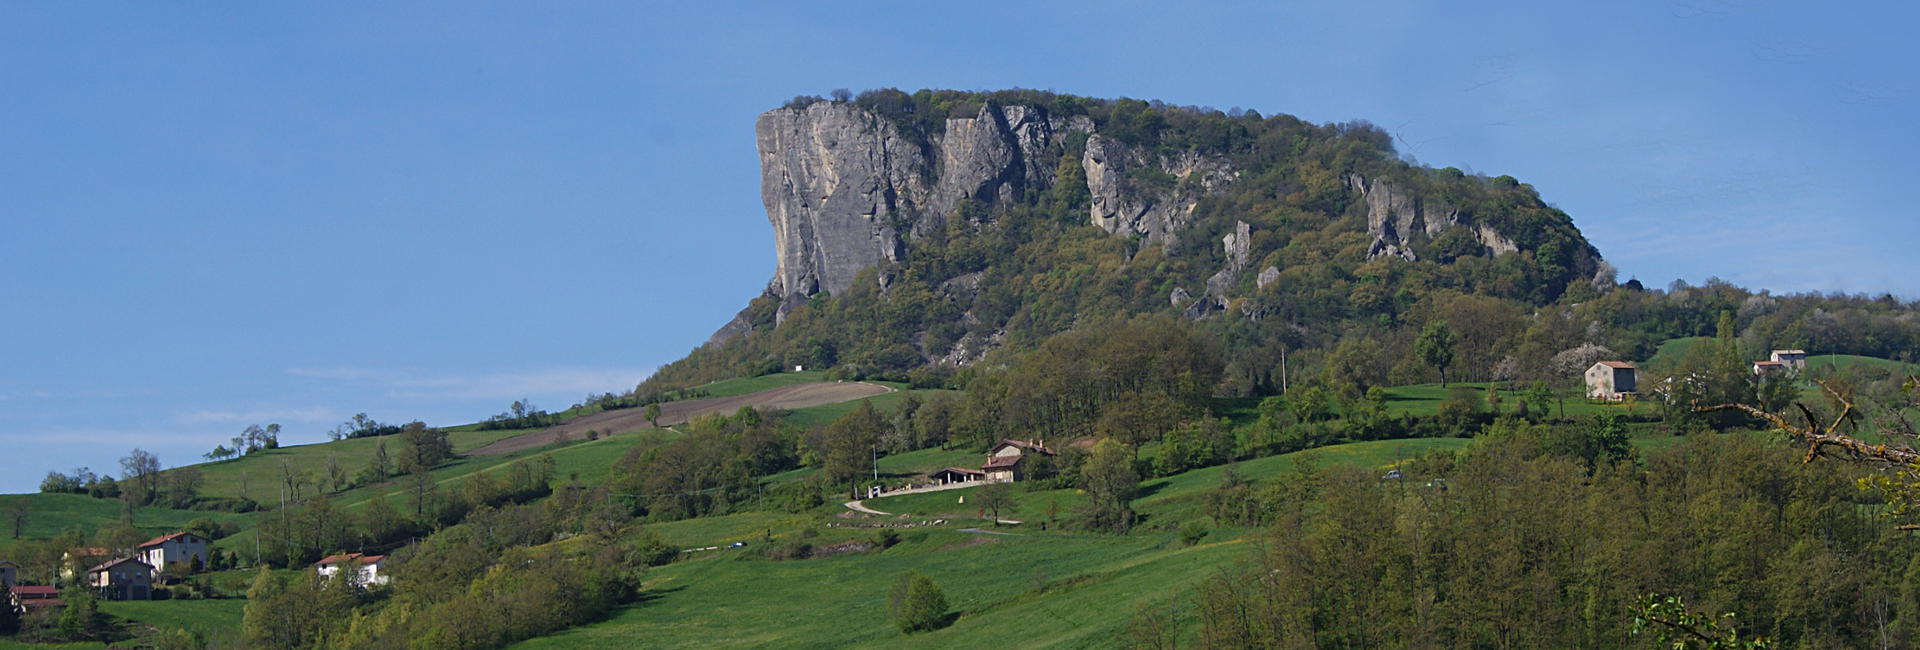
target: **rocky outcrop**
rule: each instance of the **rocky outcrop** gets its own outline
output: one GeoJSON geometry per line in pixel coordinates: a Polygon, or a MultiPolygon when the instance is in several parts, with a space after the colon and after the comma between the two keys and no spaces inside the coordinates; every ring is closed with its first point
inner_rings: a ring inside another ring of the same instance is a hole
{"type": "Polygon", "coordinates": [[[1257,288],[1263,289],[1277,281],[1280,275],[1280,270],[1276,267],[1272,266],[1268,266],[1256,277],[1257,288]]]}
{"type": "MultiPolygon", "coordinates": [[[[1349,187],[1362,194],[1368,204],[1368,232],[1373,238],[1368,250],[1368,260],[1391,256],[1415,262],[1417,256],[1412,249],[1412,235],[1422,232],[1430,239],[1454,227],[1463,225],[1458,211],[1443,201],[1433,200],[1421,201],[1387,179],[1376,179],[1370,183],[1357,173],[1347,177],[1349,187]]],[[[1495,256],[1518,252],[1518,246],[1514,241],[1486,225],[1477,225],[1471,233],[1495,256]]]]}
{"type": "Polygon", "coordinates": [[[1147,244],[1177,242],[1176,233],[1188,220],[1200,197],[1231,182],[1237,175],[1225,160],[1189,152],[1170,158],[1160,156],[1153,159],[1118,140],[1095,134],[1088,139],[1082,161],[1091,197],[1090,221],[1110,233],[1123,236],[1141,235],[1147,244]],[[1160,186],[1128,176],[1134,169],[1145,173],[1139,176],[1164,174],[1176,182],[1170,187],[1160,186]],[[1186,182],[1197,174],[1197,184],[1186,182]]]}
{"type": "Polygon", "coordinates": [[[1183,312],[1186,317],[1196,320],[1210,315],[1214,312],[1226,309],[1230,304],[1227,294],[1232,288],[1236,278],[1245,271],[1249,260],[1251,237],[1250,225],[1243,221],[1237,221],[1235,231],[1222,237],[1222,242],[1227,259],[1227,266],[1209,278],[1206,283],[1206,293],[1183,312]]]}

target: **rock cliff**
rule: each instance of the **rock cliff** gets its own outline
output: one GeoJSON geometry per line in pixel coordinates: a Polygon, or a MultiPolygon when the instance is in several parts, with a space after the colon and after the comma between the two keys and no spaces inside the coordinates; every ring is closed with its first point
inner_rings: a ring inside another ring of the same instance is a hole
{"type": "Polygon", "coordinates": [[[930,221],[928,216],[946,216],[964,198],[985,202],[1009,200],[1029,187],[1040,189],[1051,184],[1054,171],[1035,162],[1066,130],[1090,130],[1091,122],[1051,118],[1035,108],[983,106],[974,117],[947,119],[943,132],[922,143],[907,137],[885,120],[849,103],[817,102],[801,108],[783,108],[763,113],[756,122],[756,141],[762,169],[762,200],[775,233],[777,269],[768,291],[784,300],[800,299],[822,291],[835,295],[843,294],[861,269],[899,256],[903,239],[930,221]]]}
{"type": "MultiPolygon", "coordinates": [[[[1357,173],[1347,177],[1349,187],[1361,193],[1368,205],[1368,232],[1374,238],[1369,247],[1368,258],[1397,257],[1410,261],[1418,259],[1412,248],[1412,237],[1423,232],[1429,240],[1462,223],[1459,212],[1439,199],[1420,200],[1385,179],[1376,179],[1370,183],[1357,173]]],[[[1512,239],[1485,225],[1478,225],[1470,231],[1494,256],[1517,252],[1519,248],[1512,239]]]]}
{"type": "Polygon", "coordinates": [[[1187,222],[1201,195],[1222,188],[1237,177],[1230,164],[1222,160],[1188,152],[1173,158],[1149,156],[1117,140],[1096,134],[1088,138],[1082,163],[1091,197],[1091,222],[1111,233],[1124,236],[1141,235],[1146,243],[1177,243],[1177,231],[1187,222]],[[1141,179],[1155,176],[1172,181],[1172,186],[1157,186],[1141,179]],[[1132,175],[1129,171],[1145,171],[1132,175]]]}
{"type": "MultiPolygon", "coordinates": [[[[924,139],[907,136],[885,119],[851,103],[817,102],[805,106],[776,109],[759,115],[755,127],[763,203],[774,232],[777,268],[764,294],[781,300],[778,321],[814,294],[842,295],[862,269],[899,258],[907,241],[950,214],[964,199],[987,203],[1012,201],[1027,191],[1052,187],[1057,168],[1042,162],[1070,132],[1090,133],[1081,160],[1091,199],[1089,222],[1119,236],[1141,235],[1148,243],[1172,243],[1202,194],[1231,183],[1235,174],[1226,162],[1190,153],[1172,158],[1148,156],[1116,140],[1095,134],[1093,122],[1085,116],[1060,117],[1035,107],[983,105],[974,116],[946,119],[942,131],[924,139]],[[1157,185],[1128,176],[1134,169],[1170,181],[1157,185]]],[[[744,311],[711,337],[706,345],[716,346],[753,328],[744,311]]]]}

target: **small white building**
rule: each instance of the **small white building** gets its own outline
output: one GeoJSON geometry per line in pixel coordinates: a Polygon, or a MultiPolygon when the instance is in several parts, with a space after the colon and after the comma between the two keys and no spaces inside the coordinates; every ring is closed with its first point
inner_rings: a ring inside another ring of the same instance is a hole
{"type": "Polygon", "coordinates": [[[208,561],[207,540],[189,532],[177,532],[150,540],[138,546],[136,556],[141,561],[161,572],[166,571],[171,565],[178,564],[182,569],[179,573],[184,574],[196,557],[204,568],[208,561]]]}
{"type": "Polygon", "coordinates": [[[356,584],[362,586],[386,585],[391,577],[382,572],[385,555],[364,555],[360,553],[347,554],[328,556],[315,564],[316,571],[323,578],[331,579],[342,571],[349,571],[348,576],[356,584]]]}
{"type": "Polygon", "coordinates": [[[1636,367],[1630,363],[1618,361],[1598,361],[1584,373],[1588,398],[1609,401],[1622,401],[1627,395],[1636,393],[1636,367]]]}
{"type": "Polygon", "coordinates": [[[1806,354],[1804,350],[1771,350],[1770,361],[1779,363],[1796,371],[1804,371],[1806,354]]]}

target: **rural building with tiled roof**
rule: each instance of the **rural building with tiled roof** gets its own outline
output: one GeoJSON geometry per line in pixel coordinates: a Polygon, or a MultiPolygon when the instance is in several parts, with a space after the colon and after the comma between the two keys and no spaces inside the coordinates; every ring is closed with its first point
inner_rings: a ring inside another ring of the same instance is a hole
{"type": "Polygon", "coordinates": [[[98,591],[108,600],[150,600],[155,570],[153,566],[134,558],[121,558],[104,563],[87,570],[87,584],[98,591]]]}
{"type": "Polygon", "coordinates": [[[1619,401],[1636,392],[1636,367],[1630,363],[1619,361],[1599,361],[1588,368],[1584,374],[1588,398],[1607,401],[1619,401]]]}

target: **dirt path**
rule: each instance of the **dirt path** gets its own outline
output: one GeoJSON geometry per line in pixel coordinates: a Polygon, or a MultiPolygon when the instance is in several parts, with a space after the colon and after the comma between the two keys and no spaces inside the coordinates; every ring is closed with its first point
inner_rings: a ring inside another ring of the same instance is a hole
{"type": "MultiPolygon", "coordinates": [[[[790,385],[742,395],[667,402],[661,404],[659,422],[663,427],[686,422],[698,416],[717,413],[731,413],[746,405],[762,408],[796,409],[842,402],[893,392],[893,388],[861,382],[834,382],[790,385]]],[[[629,408],[592,414],[540,431],[502,439],[468,453],[469,456],[505,454],[550,444],[559,440],[561,435],[577,440],[584,439],[586,430],[593,429],[610,435],[652,427],[644,416],[644,408],[629,408]]]]}
{"type": "Polygon", "coordinates": [[[892,514],[871,509],[864,506],[861,500],[847,502],[843,505],[848,508],[857,511],[869,514],[886,516],[892,514]]]}

